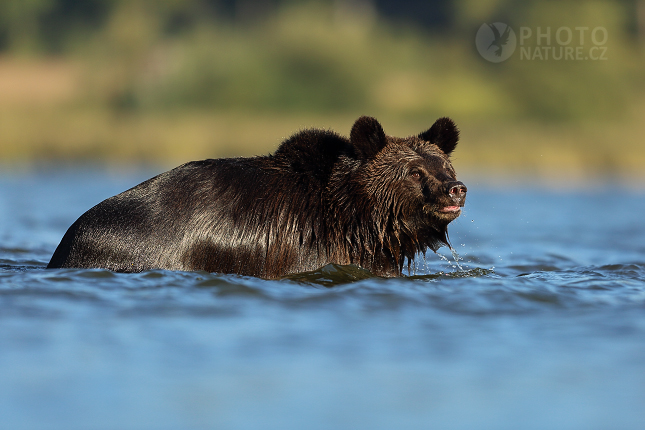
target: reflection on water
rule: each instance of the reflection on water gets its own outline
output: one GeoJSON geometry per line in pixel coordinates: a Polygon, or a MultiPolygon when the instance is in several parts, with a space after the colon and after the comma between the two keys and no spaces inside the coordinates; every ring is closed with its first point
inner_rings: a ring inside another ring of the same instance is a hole
{"type": "Polygon", "coordinates": [[[417,259],[407,277],[385,280],[355,266],[331,266],[277,280],[193,272],[152,271],[135,274],[121,274],[99,269],[43,269],[66,228],[87,208],[149,176],[145,173],[126,175],[76,171],[0,177],[0,415],[6,428],[127,429],[227,428],[270,429],[308,428],[585,429],[640,429],[645,421],[645,255],[645,195],[629,193],[630,212],[614,211],[628,196],[611,191],[556,193],[540,190],[514,192],[470,186],[469,201],[461,218],[450,227],[455,254],[446,248],[417,259]]]}

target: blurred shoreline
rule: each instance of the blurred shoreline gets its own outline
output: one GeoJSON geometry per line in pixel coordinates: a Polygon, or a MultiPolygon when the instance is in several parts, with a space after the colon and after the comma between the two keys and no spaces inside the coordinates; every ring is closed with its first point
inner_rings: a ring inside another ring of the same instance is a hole
{"type": "Polygon", "coordinates": [[[403,136],[420,133],[441,116],[453,117],[463,133],[453,161],[458,171],[471,177],[514,178],[520,182],[554,184],[622,183],[637,188],[645,187],[645,87],[642,80],[645,66],[643,38],[630,29],[628,2],[599,1],[593,4],[554,4],[534,1],[511,7],[503,14],[517,28],[573,28],[577,25],[602,26],[608,35],[608,61],[522,61],[517,55],[504,63],[490,64],[478,56],[474,46],[474,33],[481,23],[490,21],[502,3],[491,0],[475,9],[468,1],[457,2],[450,22],[442,22],[441,31],[424,31],[407,21],[388,20],[366,1],[280,3],[248,21],[239,22],[214,15],[204,18],[188,6],[200,4],[193,0],[184,2],[106,2],[94,30],[74,30],[60,37],[59,48],[49,50],[36,31],[2,47],[3,25],[0,21],[0,168],[7,170],[76,164],[115,166],[152,165],[170,167],[195,159],[260,155],[274,151],[283,139],[305,128],[329,128],[346,137],[354,121],[362,114],[376,117],[389,135],[403,136]],[[181,27],[168,26],[179,18],[185,19],[181,27]]]}

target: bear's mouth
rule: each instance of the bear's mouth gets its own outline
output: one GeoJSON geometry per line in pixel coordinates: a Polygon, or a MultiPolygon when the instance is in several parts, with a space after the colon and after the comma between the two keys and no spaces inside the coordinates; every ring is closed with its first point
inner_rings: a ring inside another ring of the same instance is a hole
{"type": "Polygon", "coordinates": [[[424,212],[428,215],[433,216],[435,219],[442,220],[449,222],[460,216],[462,207],[459,205],[444,205],[431,204],[433,205],[428,204],[423,206],[424,212]]]}
{"type": "Polygon", "coordinates": [[[438,210],[442,213],[456,213],[461,211],[461,207],[459,206],[446,206],[438,210]]]}

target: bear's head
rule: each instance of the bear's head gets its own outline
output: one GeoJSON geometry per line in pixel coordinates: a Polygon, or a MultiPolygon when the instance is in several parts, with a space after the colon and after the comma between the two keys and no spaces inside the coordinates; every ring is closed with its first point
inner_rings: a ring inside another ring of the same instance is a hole
{"type": "MultiPolygon", "coordinates": [[[[423,252],[429,247],[435,251],[443,244],[448,245],[447,225],[459,216],[466,199],[466,186],[457,180],[456,173],[450,161],[450,155],[458,144],[459,130],[450,118],[440,118],[427,130],[416,136],[402,138],[387,136],[376,118],[362,117],[355,122],[350,135],[350,141],[361,164],[357,171],[356,181],[364,198],[361,204],[363,213],[370,216],[379,229],[378,236],[382,243],[397,259],[396,254],[412,259],[417,252],[423,252]]],[[[403,261],[396,261],[401,266],[403,261]]]]}

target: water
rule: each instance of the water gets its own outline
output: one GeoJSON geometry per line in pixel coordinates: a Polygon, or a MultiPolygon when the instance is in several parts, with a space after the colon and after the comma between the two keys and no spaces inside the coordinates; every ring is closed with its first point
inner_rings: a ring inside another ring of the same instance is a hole
{"type": "Polygon", "coordinates": [[[418,259],[407,278],[381,280],[356,267],[330,267],[278,281],[217,274],[153,271],[137,274],[117,274],[102,270],[47,270],[43,269],[67,227],[90,206],[150,176],[151,172],[114,173],[92,169],[0,175],[0,414],[3,429],[428,429],[641,429],[645,420],[645,206],[645,194],[620,187],[556,192],[527,187],[487,188],[469,180],[469,196],[464,214],[449,228],[455,256],[446,248],[418,259]]]}

